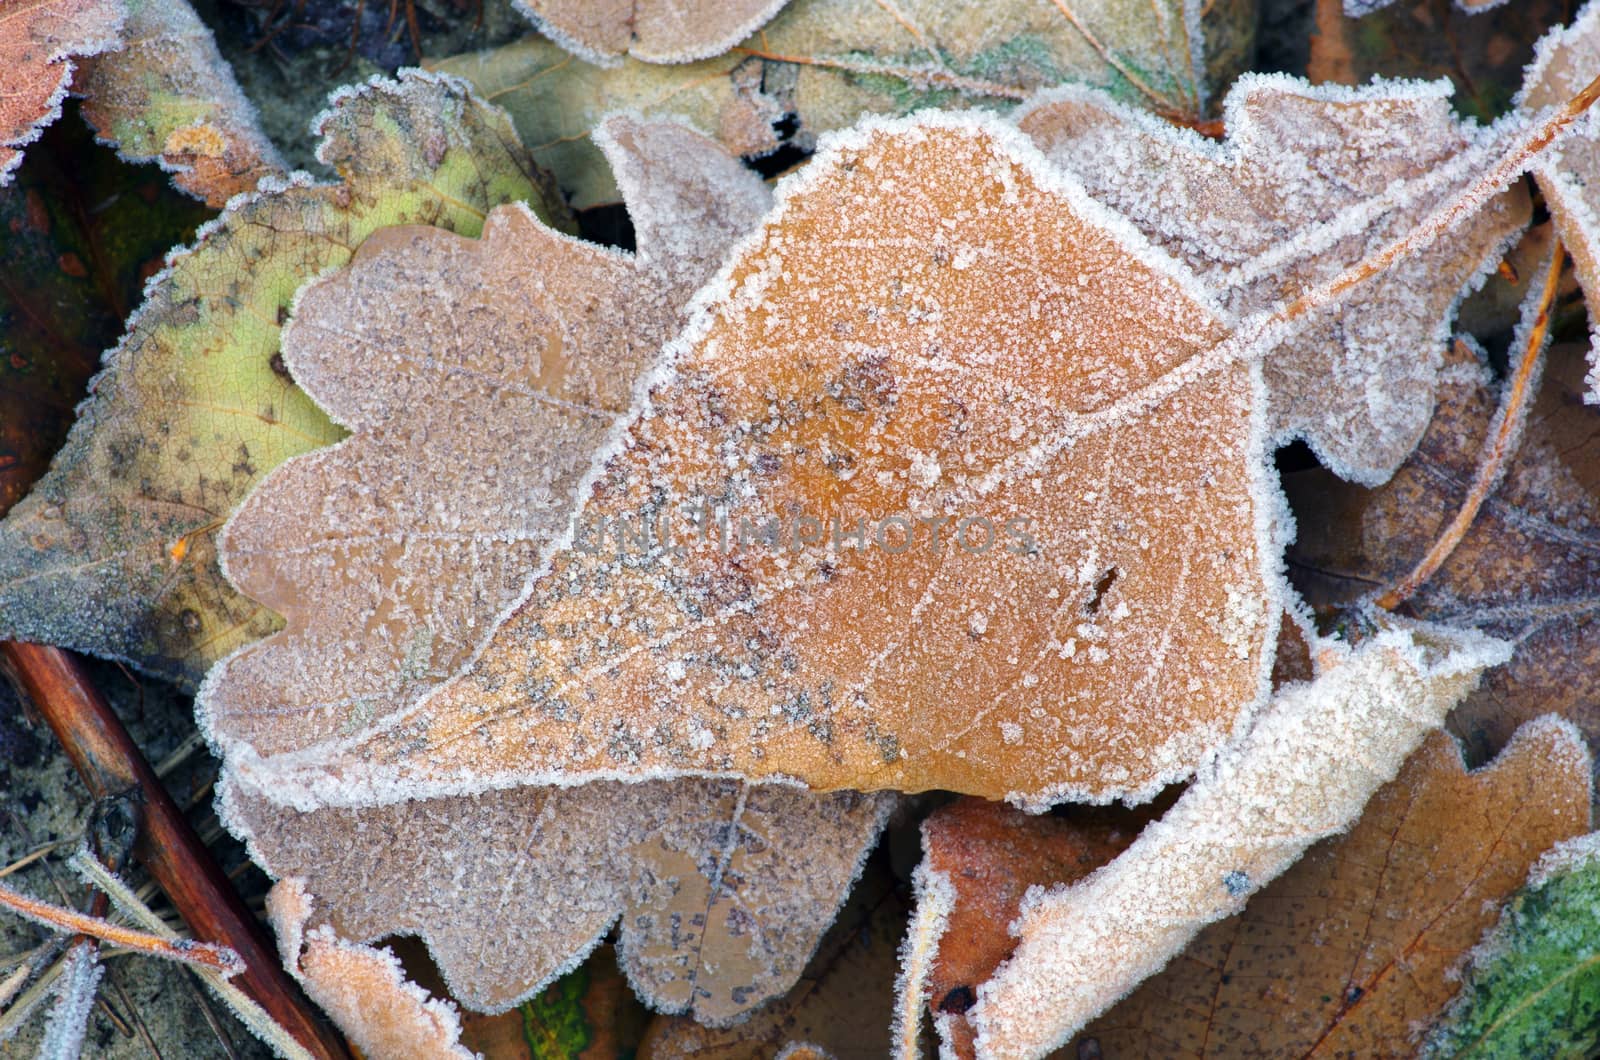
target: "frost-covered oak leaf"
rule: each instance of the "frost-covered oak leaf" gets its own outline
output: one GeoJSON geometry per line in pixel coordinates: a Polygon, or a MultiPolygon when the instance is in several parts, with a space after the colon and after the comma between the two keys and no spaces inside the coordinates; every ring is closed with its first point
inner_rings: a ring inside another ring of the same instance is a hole
{"type": "Polygon", "coordinates": [[[989,117],[932,114],[860,127],[814,159],[708,292],[625,435],[595,467],[593,488],[569,538],[472,667],[415,707],[363,732],[260,767],[258,785],[287,785],[309,802],[349,804],[397,791],[438,794],[518,783],[701,774],[797,778],[818,789],[942,788],[1037,803],[1149,795],[1222,745],[1266,690],[1278,624],[1276,491],[1263,474],[1257,376],[1248,358],[1212,352],[1227,336],[1219,311],[1183,269],[1048,165],[1015,129],[989,117]]]}
{"type": "Polygon", "coordinates": [[[214,534],[253,485],[284,458],[336,441],[342,433],[290,380],[278,355],[279,330],[302,283],[346,261],[365,237],[384,226],[420,222],[473,235],[492,206],[522,199],[547,215],[563,207],[521,148],[505,115],[476,98],[456,79],[414,72],[340,93],[321,121],[321,158],[343,176],[341,182],[318,185],[302,174],[238,199],[187,248],[171,255],[102,371],[53,467],[0,524],[0,634],[132,661],[143,670],[191,684],[214,660],[278,627],[276,616],[228,587],[215,563],[214,534]]]}
{"type": "MultiPolygon", "coordinates": [[[[1481,175],[1501,138],[1453,117],[1448,83],[1382,82],[1358,89],[1310,84],[1278,75],[1248,75],[1235,84],[1224,105],[1227,140],[1217,143],[1077,88],[1045,93],[1017,117],[1050,159],[1076,174],[1097,198],[1127,215],[1146,235],[1190,266],[1235,318],[1269,308],[1330,277],[1407,231],[1481,175]]],[[[1300,436],[1342,477],[1371,485],[1387,479],[1412,450],[1429,420],[1435,383],[1456,305],[1465,290],[1481,279],[1528,220],[1527,196],[1519,190],[1502,195],[1452,236],[1397,264],[1384,280],[1344,306],[1309,314],[1288,331],[1265,362],[1269,426],[1276,440],[1300,436]]]]}
{"type": "Polygon", "coordinates": [[[1589,827],[1590,762],[1586,744],[1570,724],[1548,717],[1525,725],[1493,764],[1468,772],[1455,741],[1443,731],[1431,734],[1393,781],[1378,791],[1349,832],[1312,848],[1293,868],[1251,898],[1242,913],[1206,928],[1168,967],[1083,1031],[1078,1041],[1097,1040],[1108,1057],[1225,1057],[1238,1055],[1408,1057],[1416,1054],[1418,1036],[1462,985],[1456,969],[1542,852],[1589,827]]]}
{"type": "Polygon", "coordinates": [[[645,62],[676,64],[707,58],[724,52],[772,18],[788,0],[598,0],[515,0],[514,6],[555,42],[589,63],[613,64],[625,55],[645,62]]]}
{"type": "MultiPolygon", "coordinates": [[[[1406,604],[1415,614],[1435,621],[1477,626],[1518,645],[1508,663],[1494,668],[1448,723],[1479,761],[1503,748],[1519,724],[1556,711],[1578,725],[1592,741],[1600,736],[1600,645],[1595,625],[1600,603],[1600,448],[1595,447],[1597,411],[1583,404],[1584,362],[1579,346],[1555,346],[1520,443],[1498,488],[1490,495],[1450,556],[1406,604]]],[[[1438,411],[1414,454],[1386,486],[1370,492],[1344,484],[1317,470],[1285,476],[1286,488],[1299,515],[1299,538],[1289,552],[1289,575],[1313,605],[1341,605],[1398,582],[1426,555],[1467,495],[1496,409],[1496,397],[1486,370],[1467,347],[1453,349],[1439,394],[1438,411]]]]}
{"type": "MultiPolygon", "coordinates": [[[[1288,686],[1274,697],[1250,731],[1203,770],[1174,805],[1112,862],[1076,883],[1030,893],[1013,928],[1020,940],[1014,954],[977,993],[977,1003],[963,1015],[945,1014],[940,1021],[966,1020],[975,1031],[978,1057],[1014,1058],[1043,1056],[1176,957],[1204,927],[1240,911],[1251,894],[1283,873],[1314,843],[1350,828],[1375,790],[1395,777],[1407,757],[1488,667],[1504,659],[1510,648],[1481,634],[1438,626],[1388,626],[1353,648],[1332,641],[1319,646],[1321,672],[1313,682],[1288,686]]],[[[1559,723],[1568,776],[1582,776],[1575,802],[1584,808],[1576,830],[1587,828],[1587,751],[1577,733],[1559,723]]]]}
{"type": "Polygon", "coordinates": [[[264,175],[281,175],[286,167],[259,125],[254,108],[243,94],[208,29],[185,0],[126,0],[128,11],[121,48],[88,61],[73,85],[73,92],[84,96],[83,114],[102,138],[116,143],[122,156],[139,161],[154,159],[173,174],[176,186],[220,209],[235,194],[253,190],[264,175]]]}
{"type": "Polygon", "coordinates": [[[713,134],[740,155],[767,154],[784,143],[773,124],[788,116],[796,126],[787,142],[808,150],[827,131],[846,128],[868,114],[903,115],[924,107],[1006,109],[1037,89],[1070,81],[1103,88],[1125,101],[1189,119],[1201,118],[1209,84],[1226,84],[1243,69],[1250,49],[1238,46],[1241,26],[1253,26],[1254,7],[1239,0],[1077,0],[1062,6],[1039,0],[1008,0],[979,4],[926,0],[862,3],[852,0],[793,0],[772,20],[732,50],[695,63],[666,67],[625,57],[609,68],[574,62],[560,47],[533,35],[494,50],[452,57],[439,67],[470,80],[484,95],[507,109],[540,163],[559,175],[576,208],[610,200],[617,192],[588,133],[603,114],[621,110],[681,118],[713,134]]]}
{"type": "MultiPolygon", "coordinates": [[[[1592,113],[1570,135],[1543,156],[1532,170],[1588,300],[1600,299],[1600,118],[1592,113]]],[[[1567,27],[1556,29],[1539,41],[1516,104],[1527,111],[1562,104],[1600,74],[1600,3],[1589,2],[1567,27]]],[[[1589,314],[1593,342],[1586,400],[1600,403],[1600,315],[1591,304],[1589,314]]]]}
{"type": "Polygon", "coordinates": [[[835,911],[884,818],[885,799],[706,781],[520,789],[344,810],[291,811],[296,792],[253,783],[242,763],[291,758],[321,740],[356,734],[406,708],[466,663],[518,597],[546,547],[565,530],[591,457],[632,402],[635,383],[684,321],[687,299],[771,202],[762,180],[709,140],[677,124],[613,118],[599,132],[630,207],[640,251],[632,255],[562,236],[516,205],[491,212],[480,240],[422,227],[389,228],[367,239],[347,268],[304,290],[283,340],[283,358],[296,379],[351,436],[339,445],[289,461],[268,476],[233,516],[221,545],[227,574],[243,592],[284,614],[287,629],[217,665],[199,696],[205,724],[228,758],[224,816],[271,874],[303,878],[324,920],[357,942],[400,931],[424,936],[459,999],[479,1009],[509,1008],[580,959],[622,915],[621,965],[642,995],[658,1006],[725,1021],[789,986],[835,911]]]}
{"type": "Polygon", "coordinates": [[[21,162],[23,147],[37,139],[41,129],[57,117],[74,75],[73,58],[97,54],[118,46],[124,15],[122,0],[10,0],[0,11],[0,69],[5,72],[0,84],[0,187],[10,182],[10,173],[21,162]]]}

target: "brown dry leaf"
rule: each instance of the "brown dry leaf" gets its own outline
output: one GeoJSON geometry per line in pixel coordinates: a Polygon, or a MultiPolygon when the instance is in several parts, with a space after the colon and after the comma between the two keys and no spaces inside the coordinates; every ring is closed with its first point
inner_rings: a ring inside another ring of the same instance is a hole
{"type": "Polygon", "coordinates": [[[223,536],[222,560],[237,587],[285,615],[286,630],[219,663],[199,695],[204,725],[227,752],[226,819],[271,874],[302,877],[342,936],[361,941],[396,932],[424,936],[458,999],[479,1009],[506,1009],[581,958],[623,913],[621,959],[630,980],[653,1005],[725,1021],[790,985],[836,909],[887,811],[886,799],[707,781],[490,791],[480,782],[459,797],[409,803],[396,791],[371,808],[311,810],[293,789],[251,784],[249,765],[369,727],[406,708],[465,663],[522,591],[527,573],[568,521],[582,472],[631,398],[635,381],[683,319],[683,304],[738,234],[754,225],[770,201],[763,183],[709,140],[677,124],[614,119],[601,130],[619,182],[628,192],[640,250],[636,256],[580,242],[547,228],[519,205],[493,210],[478,241],[419,226],[389,228],[365,240],[349,267],[303,292],[284,338],[284,358],[296,379],[352,436],[338,445],[281,465],[242,505],[223,536]]]}
{"type": "MultiPolygon", "coordinates": [[[[1600,298],[1600,220],[1595,201],[1595,189],[1600,186],[1600,123],[1591,115],[1578,130],[1540,160],[1533,170],[1561,240],[1571,255],[1577,276],[1590,301],[1600,298]]],[[[1600,74],[1600,3],[1588,3],[1567,28],[1557,29],[1540,41],[1517,103],[1529,111],[1560,104],[1562,92],[1575,93],[1600,74]]],[[[1593,337],[1586,400],[1600,403],[1600,313],[1590,306],[1590,324],[1593,337]]]]}
{"type": "Polygon", "coordinates": [[[255,785],[284,785],[311,801],[348,805],[393,791],[436,795],[474,784],[705,774],[796,777],[817,788],[944,788],[1032,802],[1148,796],[1222,744],[1267,689],[1278,625],[1276,498],[1264,476],[1253,367],[1232,345],[1205,293],[1181,268],[1055,173],[1011,126],[973,115],[926,115],[862,127],[813,161],[710,293],[647,403],[603,470],[570,539],[472,668],[411,711],[282,762],[252,765],[255,785]],[[709,502],[716,514],[694,530],[694,510],[709,502]],[[863,548],[841,535],[861,521],[863,548]]]}
{"type": "Polygon", "coordinates": [[[298,879],[285,879],[274,886],[267,896],[268,917],[278,937],[283,964],[346,1036],[371,1060],[406,1060],[420,1056],[468,1060],[475,1055],[460,1044],[461,1026],[457,1011],[446,1001],[435,999],[406,979],[393,952],[355,944],[339,938],[326,928],[306,930],[314,904],[298,879]]]}
{"type": "Polygon", "coordinates": [[[679,781],[647,785],[595,784],[572,788],[528,788],[351,810],[291,811],[224,786],[221,807],[234,832],[249,835],[252,857],[274,874],[297,874],[317,901],[317,926],[330,925],[340,938],[361,942],[401,933],[423,938],[458,1002],[491,1013],[512,1007],[576,965],[617,924],[619,963],[637,993],[655,1009],[690,1012],[698,1021],[723,1025],[792,986],[837,911],[884,819],[882,800],[852,793],[823,797],[772,785],[679,781]]]}
{"type": "MultiPolygon", "coordinates": [[[[1598,413],[1584,406],[1583,360],[1577,347],[1554,348],[1519,450],[1456,550],[1406,605],[1415,614],[1438,621],[1477,625],[1518,645],[1512,661],[1489,672],[1484,685],[1450,719],[1476,761],[1485,760],[1505,744],[1519,724],[1551,711],[1573,720],[1592,739],[1600,738],[1600,668],[1596,664],[1596,585],[1600,583],[1600,456],[1593,447],[1598,413]]],[[[1289,553],[1290,575],[1313,605],[1340,604],[1395,583],[1428,551],[1468,490],[1496,403],[1487,375],[1467,348],[1456,350],[1440,390],[1438,411],[1416,453],[1387,485],[1373,492],[1342,484],[1319,470],[1286,475],[1285,485],[1298,515],[1299,537],[1289,553]]]]}
{"type": "Polygon", "coordinates": [[[124,14],[121,0],[10,0],[0,12],[0,117],[0,187],[9,183],[12,170],[20,163],[23,147],[37,138],[39,130],[57,117],[75,70],[72,58],[97,54],[118,46],[124,14]]]}
{"type": "MultiPolygon", "coordinates": [[[[928,982],[928,1005],[935,1013],[964,1014],[976,1001],[976,986],[988,980],[1017,944],[1007,928],[1016,918],[1029,887],[1073,882],[1110,860],[1127,847],[1150,814],[1098,814],[1087,820],[1025,814],[1004,805],[973,799],[964,799],[936,811],[922,823],[923,867],[948,881],[954,898],[928,982]]],[[[952,1043],[959,1055],[971,1056],[971,1028],[962,1023],[952,1025],[957,1037],[952,1043]]]]}
{"type": "Polygon", "coordinates": [[[254,108],[241,91],[211,34],[185,0],[129,0],[122,48],[89,61],[73,85],[74,93],[86,96],[82,114],[103,138],[115,142],[123,156],[135,161],[155,160],[174,173],[174,184],[214,207],[222,208],[233,195],[253,190],[263,175],[284,173],[284,162],[258,125],[254,108]]]}
{"type": "Polygon", "coordinates": [[[1350,834],[1322,842],[1275,882],[1251,898],[1244,913],[1206,928],[1177,960],[1076,1038],[1077,1055],[1096,1048],[1106,1057],[1310,1056],[1411,1057],[1420,1034],[1461,985],[1452,973],[1496,918],[1499,904],[1522,883],[1531,865],[1555,842],[1588,831],[1590,764],[1584,741],[1571,727],[1552,718],[1526,726],[1493,765],[1468,773],[1452,738],[1436,731],[1411,757],[1400,775],[1377,793],[1350,834]]]}
{"type": "MultiPolygon", "coordinates": [[[[1498,137],[1461,123],[1452,115],[1447,84],[1382,83],[1360,89],[1310,86],[1278,75],[1246,75],[1231,90],[1223,111],[1229,139],[1219,144],[1076,88],[1047,93],[1017,118],[1052,160],[1074,172],[1097,198],[1127,215],[1145,234],[1190,266],[1234,315],[1242,317],[1277,304],[1390,242],[1481,175],[1498,137]]],[[[1303,436],[1325,464],[1347,479],[1372,485],[1387,479],[1414,448],[1428,421],[1437,374],[1459,294],[1489,272],[1528,219],[1528,198],[1519,186],[1478,215],[1468,228],[1399,264],[1352,309],[1312,314],[1287,333],[1265,362],[1269,425],[1276,441],[1303,436]]]]}
{"type": "Polygon", "coordinates": [[[529,18],[546,35],[573,54],[592,63],[612,64],[625,55],[645,62],[676,64],[708,58],[722,53],[771,19],[788,0],[716,0],[687,4],[680,0],[514,0],[514,7],[529,18]]]}
{"type": "Polygon", "coordinates": [[[907,904],[899,886],[875,857],[800,978],[786,994],[753,1011],[748,1019],[727,1028],[709,1028],[685,1016],[657,1016],[639,1049],[640,1060],[778,1060],[793,1043],[805,1042],[839,1060],[879,1060],[892,1055],[887,1017],[893,1006],[897,948],[906,929],[907,904]]]}

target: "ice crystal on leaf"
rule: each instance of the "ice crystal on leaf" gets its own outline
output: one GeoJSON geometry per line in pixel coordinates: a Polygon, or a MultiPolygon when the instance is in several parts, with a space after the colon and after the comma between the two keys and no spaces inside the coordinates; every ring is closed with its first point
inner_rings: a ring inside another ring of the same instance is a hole
{"type": "Polygon", "coordinates": [[[1600,1004],[1600,923],[1593,913],[1600,899],[1600,832],[1556,844],[1533,868],[1524,887],[1504,909],[1500,920],[1473,953],[1459,994],[1419,1054],[1429,1058],[1459,1056],[1472,1050],[1482,1055],[1581,1055],[1592,1051],[1600,1004]]]}
{"type": "MultiPolygon", "coordinates": [[[[1020,125],[1054,161],[1076,174],[1096,197],[1126,214],[1146,235],[1191,267],[1235,319],[1274,306],[1338,272],[1403,233],[1480,176],[1506,136],[1461,123],[1451,114],[1448,83],[1381,82],[1362,88],[1316,87],[1278,75],[1242,77],[1227,97],[1224,115],[1229,138],[1219,144],[1077,88],[1045,94],[1017,116],[1020,125]]],[[[1269,425],[1276,439],[1303,436],[1337,474],[1370,485],[1388,478],[1411,451],[1429,420],[1436,376],[1461,290],[1483,275],[1528,219],[1527,196],[1519,189],[1500,197],[1457,236],[1407,258],[1361,296],[1359,313],[1335,308],[1310,314],[1287,331],[1265,362],[1269,425]]]]}
{"type": "Polygon", "coordinates": [[[593,63],[610,64],[627,55],[650,63],[685,63],[721,54],[772,18],[788,0],[716,0],[687,4],[680,0],[515,0],[514,7],[535,23],[551,39],[579,57],[593,63]]]}
{"type": "Polygon", "coordinates": [[[210,663],[277,628],[276,616],[231,589],[216,566],[214,538],[230,513],[267,471],[287,458],[333,442],[343,433],[290,381],[279,356],[279,330],[298,287],[346,261],[365,237],[386,226],[423,223],[476,235],[489,208],[523,200],[543,216],[561,216],[559,197],[523,151],[508,120],[454,79],[410,70],[395,81],[380,79],[338,92],[318,122],[320,159],[341,174],[342,180],[318,185],[303,173],[237,197],[152,279],[122,341],[111,351],[51,469],[0,522],[0,632],[8,638],[54,644],[128,661],[149,673],[196,685],[210,663]]]}
{"type": "Polygon", "coordinates": [[[1230,336],[1221,313],[1187,271],[1062,177],[1011,127],[988,117],[930,115],[861,127],[815,158],[709,291],[629,429],[596,467],[592,494],[567,541],[470,670],[412,708],[355,734],[251,767],[255,785],[290,787],[305,803],[349,804],[525,783],[705,774],[798,778],[818,789],[944,788],[1035,803],[1143,795],[1188,772],[1232,734],[1267,686],[1279,610],[1276,490],[1265,477],[1254,363],[1212,350],[1230,336]],[[602,525],[654,528],[676,519],[678,537],[641,549],[597,536],[602,525]]]}
{"type": "Polygon", "coordinates": [[[505,1009],[584,955],[623,913],[621,963],[640,992],[660,1006],[723,1021],[789,986],[828,923],[884,818],[885,799],[706,781],[521,789],[345,810],[288,811],[297,792],[258,782],[239,764],[266,761],[373,725],[406,708],[465,663],[518,595],[544,547],[564,530],[591,456],[632,401],[634,383],[682,321],[690,292],[711,273],[723,249],[764,214],[770,196],[760,180],[714,144],[678,124],[617,118],[602,126],[602,142],[627,195],[640,249],[636,256],[580,242],[548,229],[519,205],[492,211],[477,241],[425,227],[393,227],[365,240],[349,268],[304,291],[285,335],[284,358],[299,383],[353,435],[341,444],[283,464],[240,507],[221,542],[227,573],[242,590],[285,615],[286,630],[231,657],[212,671],[200,696],[205,720],[232,767],[223,787],[224,816],[274,875],[302,877],[324,921],[355,941],[408,931],[426,938],[459,999],[478,1008],[505,1009]]]}

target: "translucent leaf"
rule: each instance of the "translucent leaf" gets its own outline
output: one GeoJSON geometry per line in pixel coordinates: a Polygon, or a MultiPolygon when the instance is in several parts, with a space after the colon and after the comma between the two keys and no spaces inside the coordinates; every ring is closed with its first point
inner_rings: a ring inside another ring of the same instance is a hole
{"type": "Polygon", "coordinates": [[[75,94],[85,95],[84,115],[104,139],[116,142],[125,157],[141,161],[153,159],[175,174],[173,183],[214,207],[222,207],[235,194],[253,190],[264,175],[281,175],[285,167],[275,148],[258,126],[255,110],[238,87],[211,34],[185,0],[127,0],[128,11],[121,48],[91,60],[72,86],[75,94]]]}
{"type": "Polygon", "coordinates": [[[1481,945],[1474,950],[1459,993],[1440,1026],[1426,1039],[1423,1055],[1433,1057],[1509,1056],[1551,1058],[1592,1056],[1600,1045],[1600,891],[1600,845],[1593,833],[1557,845],[1535,866],[1526,886],[1514,895],[1481,945]]]}
{"type": "Polygon", "coordinates": [[[626,435],[594,473],[594,492],[562,547],[472,668],[415,707],[349,737],[246,768],[256,786],[293,791],[302,804],[348,805],[522,783],[698,774],[798,778],[817,789],[943,788],[1043,804],[1067,798],[1143,797],[1190,771],[1225,741],[1266,691],[1281,606],[1276,572],[1278,499],[1264,476],[1252,365],[1212,349],[1228,336],[1205,296],[1183,270],[1053,172],[1014,130],[991,119],[932,115],[862,128],[813,161],[711,289],[626,435]]]}
{"type": "Polygon", "coordinates": [[[0,633],[131,661],[151,673],[194,683],[213,660],[277,627],[274,615],[227,587],[215,564],[213,538],[232,509],[264,473],[287,457],[338,439],[340,432],[289,380],[278,356],[278,333],[300,284],[347,259],[364,237],[386,225],[413,222],[476,233],[490,206],[519,199],[543,203],[538,171],[526,160],[505,117],[469,95],[461,82],[415,73],[342,93],[323,121],[322,158],[346,177],[339,185],[315,185],[302,175],[240,199],[153,279],[127,333],[93,383],[93,393],[49,472],[0,524],[0,633]]]}
{"type": "MultiPolygon", "coordinates": [[[[1085,92],[1070,90],[1047,94],[1018,117],[1019,123],[1057,163],[1077,174],[1095,196],[1126,214],[1142,231],[1193,268],[1233,314],[1243,316],[1272,306],[1393,240],[1481,175],[1498,138],[1453,118],[1447,84],[1381,83],[1362,89],[1316,88],[1283,76],[1242,77],[1227,98],[1224,117],[1229,139],[1218,144],[1085,92]]],[[[1265,363],[1271,429],[1278,440],[1303,436],[1329,467],[1345,478],[1372,485],[1389,477],[1414,447],[1430,417],[1435,380],[1461,291],[1479,282],[1528,220],[1528,199],[1519,189],[1505,195],[1460,232],[1397,265],[1382,283],[1348,306],[1306,316],[1287,332],[1265,363]]]]}
{"type": "Polygon", "coordinates": [[[21,162],[23,147],[37,139],[41,128],[57,118],[75,69],[71,58],[96,54],[118,46],[124,10],[120,0],[12,0],[7,6],[4,22],[0,27],[0,68],[5,71],[5,89],[0,95],[0,187],[10,182],[10,173],[21,162]]]}
{"type": "MultiPolygon", "coordinates": [[[[863,5],[850,0],[794,0],[770,23],[726,54],[680,67],[659,67],[628,58],[610,69],[573,63],[567,53],[548,42],[528,38],[492,52],[447,59],[439,68],[469,78],[487,97],[506,107],[540,162],[557,174],[579,208],[612,199],[617,191],[587,134],[602,115],[617,110],[680,117],[714,134],[736,155],[765,155],[781,144],[772,124],[789,114],[799,122],[792,142],[809,149],[824,132],[850,126],[866,114],[906,114],[923,106],[1005,108],[1041,87],[1069,80],[1102,87],[1133,103],[1190,120],[1200,117],[1208,83],[1226,83],[1243,67],[1246,48],[1208,52],[1199,4],[1182,0],[1095,0],[1056,4],[1031,0],[975,5],[939,0],[908,0],[863,5]]],[[[1223,44],[1237,39],[1236,23],[1252,18],[1247,4],[1223,2],[1208,6],[1207,31],[1215,27],[1223,44]]]]}
{"type": "Polygon", "coordinates": [[[508,1008],[578,961],[622,915],[622,968],[653,1004],[723,1022],[789,986],[843,897],[888,808],[885,799],[701,781],[502,791],[346,811],[291,812],[299,793],[251,778],[313,745],[383,723],[465,665],[523,591],[528,572],[565,528],[592,457],[630,406],[637,381],[684,319],[685,302],[738,235],[755,224],[771,200],[760,179],[707,139],[678,124],[615,118],[600,130],[619,182],[628,191],[639,251],[633,255],[569,239],[515,206],[493,211],[477,241],[429,228],[393,227],[368,238],[346,269],[303,291],[284,339],[284,360],[305,389],[353,435],[337,446],[285,463],[252,493],[230,523],[222,545],[228,575],[240,589],[286,616],[286,631],[230,657],[211,672],[200,696],[203,721],[238,771],[226,786],[227,820],[273,875],[303,877],[342,934],[358,941],[400,931],[423,935],[461,1001],[490,1010],[508,1008]]]}
{"type": "Polygon", "coordinates": [[[652,63],[682,63],[710,57],[723,52],[769,20],[787,0],[711,0],[697,4],[685,4],[680,0],[633,0],[596,3],[591,0],[514,0],[514,7],[530,18],[543,33],[582,59],[601,64],[613,63],[625,55],[652,63]]]}

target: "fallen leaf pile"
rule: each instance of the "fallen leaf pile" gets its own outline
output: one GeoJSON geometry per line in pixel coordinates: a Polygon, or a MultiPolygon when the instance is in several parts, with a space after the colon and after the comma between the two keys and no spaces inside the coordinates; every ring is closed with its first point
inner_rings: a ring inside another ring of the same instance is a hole
{"type": "MultiPolygon", "coordinates": [[[[336,89],[315,125],[329,179],[289,171],[263,85],[297,67],[307,34],[349,25],[348,65],[378,12],[322,4],[258,13],[254,43],[187,3],[0,0],[0,207],[28,269],[84,279],[101,290],[0,281],[1,346],[23,386],[1,403],[0,462],[30,468],[108,319],[124,325],[52,465],[0,521],[0,635],[88,650],[194,690],[199,728],[217,758],[216,814],[273,883],[265,904],[285,968],[364,1056],[785,1058],[1537,1055],[1597,1048],[1594,833],[1596,425],[1578,342],[1598,266],[1600,2],[1515,43],[1533,63],[1457,95],[1446,81],[1333,84],[1247,71],[1257,4],[753,0],[724,4],[519,2],[484,15],[493,50],[433,55],[434,5],[395,4],[383,30],[429,66],[336,89]],[[127,306],[109,221],[65,215],[44,171],[74,149],[56,133],[21,157],[70,89],[86,122],[128,162],[154,162],[211,213],[127,306]]],[[[1390,67],[1347,23],[1374,6],[1325,0],[1311,67],[1332,79],[1390,67]]],[[[63,1003],[41,1040],[70,1057],[89,1017],[63,1003]]]]}
{"type": "Polygon", "coordinates": [[[303,876],[345,935],[363,940],[402,930],[426,937],[457,997],[481,1009],[511,1006],[586,952],[622,913],[621,964],[639,990],[662,1007],[723,1021],[789,985],[825,927],[883,822],[884,799],[702,781],[485,791],[482,783],[434,800],[379,799],[371,808],[282,810],[286,789],[264,776],[276,757],[299,762],[316,747],[399,716],[469,659],[519,593],[544,544],[563,530],[590,453],[604,442],[654,353],[680,325],[687,296],[713,271],[720,248],[758,220],[769,202],[765,185],[712,142],[678,125],[616,119],[603,127],[607,149],[632,206],[639,251],[632,255],[573,241],[514,205],[491,212],[478,241],[430,228],[392,227],[364,243],[347,271],[304,292],[282,346],[289,370],[353,436],[335,447],[278,469],[230,522],[222,552],[233,583],[286,617],[288,630],[218,665],[201,694],[211,737],[241,760],[267,760],[236,775],[224,794],[226,816],[275,876],[303,876]],[[395,837],[384,844],[378,888],[359,836],[373,830],[395,837]],[[570,865],[590,865],[582,891],[569,888],[570,865]],[[363,320],[363,308],[386,301],[392,317],[363,320]],[[306,503],[321,506],[324,518],[305,521],[306,503]]]}

